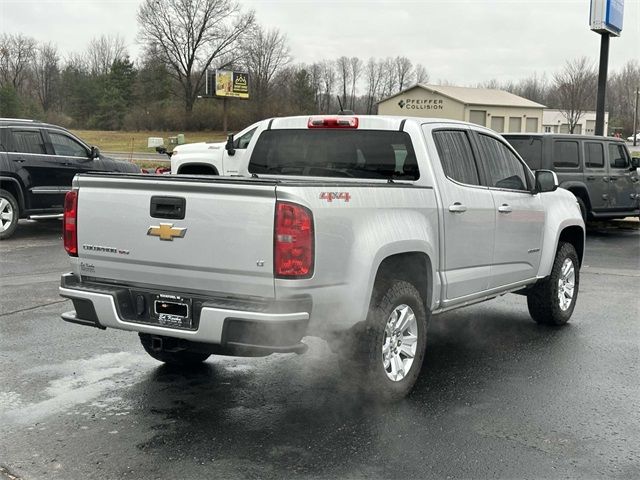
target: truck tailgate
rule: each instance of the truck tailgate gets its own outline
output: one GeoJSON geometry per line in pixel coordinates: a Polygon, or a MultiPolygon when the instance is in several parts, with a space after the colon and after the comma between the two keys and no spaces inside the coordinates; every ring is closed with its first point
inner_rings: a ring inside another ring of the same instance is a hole
{"type": "Polygon", "coordinates": [[[170,291],[183,291],[208,293],[223,292],[228,295],[250,295],[270,298],[274,297],[273,256],[273,229],[275,202],[275,182],[202,178],[150,177],[114,175],[84,175],[77,177],[75,186],[79,186],[77,219],[79,272],[82,276],[115,281],[159,286],[170,291]],[[177,215],[171,204],[184,202],[184,219],[169,217],[177,215]],[[152,197],[159,206],[152,209],[152,197]]]}

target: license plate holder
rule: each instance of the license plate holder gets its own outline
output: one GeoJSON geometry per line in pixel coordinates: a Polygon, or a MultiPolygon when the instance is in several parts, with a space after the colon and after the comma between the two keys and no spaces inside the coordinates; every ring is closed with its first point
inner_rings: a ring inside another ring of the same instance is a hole
{"type": "Polygon", "coordinates": [[[167,294],[157,294],[154,299],[152,305],[152,315],[156,318],[159,325],[163,327],[185,329],[193,329],[193,304],[192,299],[180,296],[167,294]]]}

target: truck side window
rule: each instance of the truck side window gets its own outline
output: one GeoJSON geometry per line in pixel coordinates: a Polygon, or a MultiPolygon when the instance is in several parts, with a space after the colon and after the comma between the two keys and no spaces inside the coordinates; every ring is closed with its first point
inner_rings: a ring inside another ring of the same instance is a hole
{"type": "Polygon", "coordinates": [[[257,127],[234,140],[234,148],[237,149],[246,149],[248,146],[257,128],[257,127]]]}
{"type": "Polygon", "coordinates": [[[14,145],[13,151],[21,153],[42,154],[46,153],[45,145],[39,130],[12,130],[14,145]]]}
{"type": "Polygon", "coordinates": [[[54,149],[55,155],[62,156],[70,156],[87,158],[88,153],[84,146],[83,146],[75,140],[66,135],[52,131],[48,131],[51,142],[54,149]]]}
{"type": "Polygon", "coordinates": [[[585,166],[588,168],[604,168],[604,152],[602,143],[590,142],[585,143],[585,154],[586,152],[585,166]]]}
{"type": "Polygon", "coordinates": [[[527,184],[527,171],[524,166],[514,153],[505,145],[496,139],[488,135],[478,134],[479,142],[481,162],[487,172],[488,178],[488,186],[491,187],[515,190],[528,191],[527,184]]]}
{"type": "Polygon", "coordinates": [[[628,168],[629,164],[625,152],[624,146],[619,144],[610,143],[608,146],[609,150],[609,159],[611,168],[617,168],[621,169],[624,168],[628,168]]]}
{"type": "Polygon", "coordinates": [[[567,141],[559,140],[554,142],[553,151],[553,166],[559,168],[577,168],[580,166],[579,157],[579,143],[576,141],[567,141]]]}
{"type": "Polygon", "coordinates": [[[445,131],[442,130],[432,133],[445,174],[449,178],[458,182],[470,185],[480,185],[479,175],[468,135],[465,131],[457,130],[445,131]]]}

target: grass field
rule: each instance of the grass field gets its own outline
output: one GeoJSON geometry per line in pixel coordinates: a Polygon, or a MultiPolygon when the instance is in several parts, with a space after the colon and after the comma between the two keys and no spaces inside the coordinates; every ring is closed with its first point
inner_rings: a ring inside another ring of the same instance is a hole
{"type": "Polygon", "coordinates": [[[165,141],[165,145],[168,146],[168,137],[177,135],[177,133],[184,133],[186,143],[192,143],[206,141],[223,141],[225,138],[221,131],[179,132],[142,131],[138,132],[114,131],[84,130],[72,130],[73,133],[90,145],[94,145],[99,147],[101,151],[108,152],[128,152],[141,153],[143,152],[154,153],[154,150],[147,148],[147,141],[148,137],[163,137],[165,141]]]}

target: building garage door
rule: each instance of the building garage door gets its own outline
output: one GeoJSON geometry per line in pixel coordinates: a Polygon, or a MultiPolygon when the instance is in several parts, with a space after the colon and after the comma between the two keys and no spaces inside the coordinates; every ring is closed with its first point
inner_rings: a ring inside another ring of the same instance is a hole
{"type": "Polygon", "coordinates": [[[491,129],[499,133],[503,133],[504,131],[504,117],[493,116],[491,119],[491,129]]]}
{"type": "Polygon", "coordinates": [[[522,120],[520,117],[510,117],[509,120],[509,132],[515,133],[519,133],[521,132],[521,128],[522,120]]]}
{"type": "Polygon", "coordinates": [[[538,132],[538,118],[536,117],[530,117],[526,119],[526,132],[538,132]]]}
{"type": "Polygon", "coordinates": [[[474,110],[470,110],[469,120],[472,124],[473,123],[483,126],[486,126],[486,111],[474,110]]]}

